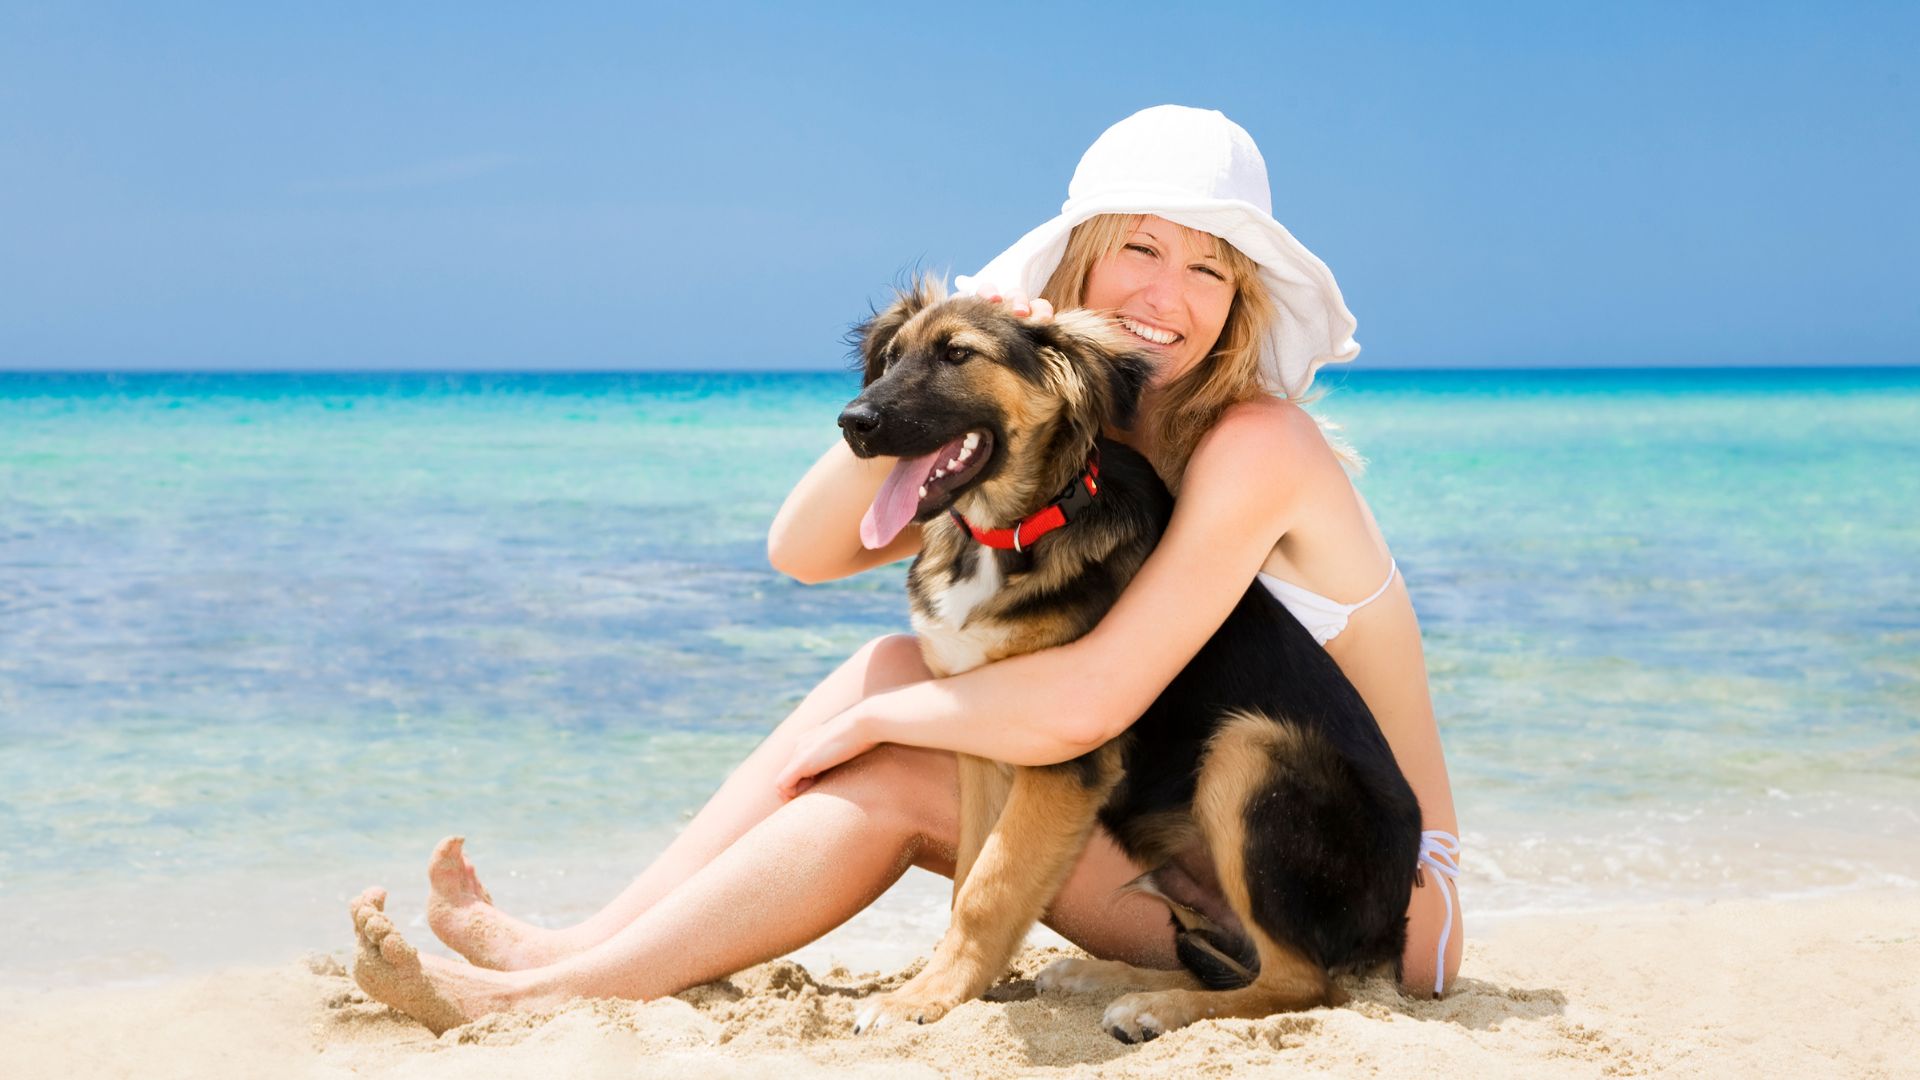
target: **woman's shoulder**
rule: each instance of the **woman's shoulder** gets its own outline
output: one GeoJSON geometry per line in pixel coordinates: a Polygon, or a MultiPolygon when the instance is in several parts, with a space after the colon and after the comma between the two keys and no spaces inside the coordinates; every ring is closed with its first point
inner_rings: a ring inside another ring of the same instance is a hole
{"type": "Polygon", "coordinates": [[[1277,537],[1296,525],[1345,480],[1345,474],[1313,417],[1295,404],[1275,397],[1241,402],[1229,407],[1196,445],[1188,461],[1182,484],[1181,506],[1194,500],[1209,514],[1229,512],[1244,517],[1277,537]]]}
{"type": "Polygon", "coordinates": [[[1320,474],[1329,469],[1340,474],[1340,463],[1316,419],[1297,404],[1278,397],[1265,395],[1230,405],[1196,445],[1188,468],[1243,470],[1250,467],[1284,468],[1303,474],[1320,474]]]}

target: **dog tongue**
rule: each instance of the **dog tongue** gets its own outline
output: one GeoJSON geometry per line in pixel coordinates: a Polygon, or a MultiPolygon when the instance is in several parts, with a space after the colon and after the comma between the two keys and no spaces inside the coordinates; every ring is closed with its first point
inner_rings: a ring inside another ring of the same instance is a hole
{"type": "Polygon", "coordinates": [[[883,483],[874,501],[863,517],[860,527],[861,541],[867,549],[879,549],[889,544],[911,520],[919,506],[919,490],[943,449],[922,456],[900,460],[883,483]]]}

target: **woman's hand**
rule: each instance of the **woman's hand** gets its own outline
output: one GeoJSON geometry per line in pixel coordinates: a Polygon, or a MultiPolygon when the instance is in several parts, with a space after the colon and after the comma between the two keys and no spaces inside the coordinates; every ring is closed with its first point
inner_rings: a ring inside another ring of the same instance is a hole
{"type": "Polygon", "coordinates": [[[816,777],[871,750],[878,741],[865,733],[857,718],[857,706],[833,716],[800,739],[788,763],[775,780],[778,793],[784,799],[794,798],[812,786],[816,777]]]}
{"type": "Polygon", "coordinates": [[[992,302],[1003,303],[1013,315],[1041,322],[1051,321],[1055,314],[1051,303],[1044,298],[1030,298],[1018,290],[1000,290],[993,284],[975,279],[973,286],[977,297],[992,302]]]}

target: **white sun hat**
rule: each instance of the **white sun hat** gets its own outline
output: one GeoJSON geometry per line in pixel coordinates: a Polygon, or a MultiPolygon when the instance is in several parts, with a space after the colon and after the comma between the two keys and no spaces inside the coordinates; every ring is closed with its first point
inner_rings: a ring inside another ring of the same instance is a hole
{"type": "Polygon", "coordinates": [[[955,278],[956,290],[971,295],[981,283],[1038,297],[1063,255],[1072,227],[1100,214],[1150,214],[1221,237],[1258,264],[1262,280],[1277,307],[1278,318],[1262,355],[1262,367],[1270,386],[1296,399],[1304,395],[1320,365],[1353,360],[1360,350],[1353,336],[1356,324],[1329,269],[1272,217],[1268,173],[1260,152],[1246,131],[1218,111],[1165,104],[1142,110],[1108,128],[1081,157],[1059,215],[1025,235],[974,275],[955,278]]]}

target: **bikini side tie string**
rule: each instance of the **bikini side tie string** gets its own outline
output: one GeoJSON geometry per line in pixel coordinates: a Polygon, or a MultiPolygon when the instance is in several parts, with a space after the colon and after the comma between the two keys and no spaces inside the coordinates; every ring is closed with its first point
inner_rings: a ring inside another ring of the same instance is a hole
{"type": "Polygon", "coordinates": [[[1458,837],[1444,830],[1427,830],[1422,833],[1420,850],[1417,861],[1417,871],[1432,870],[1445,906],[1445,916],[1437,947],[1434,992],[1437,998],[1443,992],[1445,977],[1445,959],[1453,923],[1454,889],[1452,882],[1459,874],[1457,862],[1460,850],[1458,837]]]}

